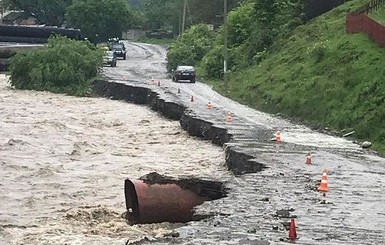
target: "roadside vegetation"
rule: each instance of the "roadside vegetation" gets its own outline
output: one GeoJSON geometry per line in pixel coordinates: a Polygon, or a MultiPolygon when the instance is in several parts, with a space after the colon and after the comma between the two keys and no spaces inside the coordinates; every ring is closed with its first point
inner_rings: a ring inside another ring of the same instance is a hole
{"type": "Polygon", "coordinates": [[[65,93],[70,95],[84,96],[90,94],[90,85],[99,74],[102,63],[102,52],[93,45],[87,41],[76,41],[63,37],[55,36],[50,38],[46,47],[31,50],[23,52],[18,52],[11,60],[10,67],[11,85],[18,89],[22,89],[44,91],[49,91],[57,93],[65,93]]]}
{"type": "Polygon", "coordinates": [[[82,34],[94,43],[105,41],[112,37],[121,37],[123,31],[127,30],[131,25],[135,24],[134,15],[126,0],[93,1],[95,0],[72,0],[72,4],[66,9],[66,18],[71,26],[78,28],[82,31],[82,34]]]}
{"type": "Polygon", "coordinates": [[[122,35],[122,32],[133,26],[141,26],[144,20],[143,14],[137,11],[130,6],[126,0],[111,0],[105,1],[83,0],[73,0],[69,1],[63,0],[56,1],[46,0],[4,0],[0,3],[4,10],[10,10],[23,11],[28,15],[37,19],[39,24],[51,26],[62,26],[80,29],[84,38],[86,38],[93,43],[104,42],[109,38],[118,37],[119,39],[122,35]]]}
{"type": "Polygon", "coordinates": [[[192,27],[188,30],[179,38],[175,42],[170,48],[167,57],[167,69],[170,71],[176,68],[177,65],[182,64],[194,65],[198,64],[201,59],[209,52],[214,37],[214,33],[208,29],[207,25],[199,24],[192,27]]]}
{"type": "MultiPolygon", "coordinates": [[[[21,9],[34,16],[42,23],[80,28],[92,43],[104,41],[110,37],[120,37],[122,31],[132,27],[148,30],[163,30],[172,31],[177,40],[170,45],[167,57],[169,71],[179,65],[196,65],[200,80],[212,84],[216,90],[233,99],[257,109],[272,113],[279,113],[288,118],[298,120],[316,128],[326,127],[342,133],[355,131],[353,136],[362,141],[367,140],[373,142],[374,148],[385,154],[385,129],[382,125],[382,121],[385,116],[385,85],[382,81],[385,73],[382,67],[385,60],[385,50],[380,48],[364,34],[347,35],[345,31],[345,18],[348,13],[366,4],[369,0],[351,0],[327,13],[305,23],[304,10],[305,0],[290,1],[286,0],[229,0],[228,29],[228,69],[229,85],[225,92],[223,77],[224,30],[223,25],[223,2],[202,0],[188,1],[185,23],[181,23],[184,1],[176,0],[128,0],[117,0],[99,1],[83,0],[61,1],[61,5],[54,1],[15,1],[5,0],[1,3],[8,8],[21,9]],[[210,23],[209,27],[201,23],[210,23]]],[[[47,48],[17,55],[12,59],[11,72],[15,88],[46,90],[81,95],[87,94],[89,82],[99,73],[102,56],[89,42],[74,42],[59,38],[52,38],[47,48]]],[[[369,15],[380,23],[385,24],[384,5],[369,15]]],[[[147,42],[156,42],[150,38],[147,42]]]]}
{"type": "MultiPolygon", "coordinates": [[[[385,50],[380,48],[364,34],[348,35],[345,30],[346,15],[368,2],[363,0],[352,0],[307,23],[302,22],[299,5],[273,4],[269,5],[269,1],[256,0],[247,2],[229,13],[228,31],[229,53],[229,89],[225,91],[221,73],[223,64],[223,29],[217,32],[213,45],[209,47],[209,51],[196,65],[204,81],[213,84],[215,89],[233,99],[257,109],[271,113],[278,113],[288,118],[301,121],[314,128],[322,128],[327,127],[342,134],[355,130],[354,136],[360,141],[368,140],[373,143],[373,148],[385,154],[385,129],[382,122],[385,117],[385,85],[382,81],[385,73],[382,67],[385,61],[385,50]]],[[[385,20],[383,7],[370,15],[381,23],[385,20]]],[[[283,4],[287,1],[277,1],[283,4]]],[[[176,52],[172,48],[169,52],[176,52]]]]}

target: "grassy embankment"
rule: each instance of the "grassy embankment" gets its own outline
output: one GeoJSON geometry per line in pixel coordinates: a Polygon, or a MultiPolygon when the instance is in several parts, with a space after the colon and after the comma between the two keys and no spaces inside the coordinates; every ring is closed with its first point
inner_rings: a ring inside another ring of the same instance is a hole
{"type": "Polygon", "coordinates": [[[380,7],[380,8],[375,11],[371,12],[368,16],[373,19],[377,21],[379,23],[383,25],[385,25],[385,7],[383,6],[380,7]]]}
{"type": "MultiPolygon", "coordinates": [[[[278,40],[268,52],[262,62],[242,71],[230,74],[229,91],[229,97],[255,108],[272,113],[280,113],[288,117],[298,119],[309,125],[320,127],[327,127],[342,132],[355,131],[354,137],[360,140],[368,140],[372,142],[374,148],[384,154],[385,150],[385,129],[384,125],[385,113],[385,72],[383,68],[385,63],[385,49],[381,49],[364,34],[348,35],[345,30],[346,15],[368,1],[362,0],[353,0],[325,14],[294,30],[289,38],[278,40]]],[[[385,15],[381,15],[385,10],[381,9],[376,13],[371,14],[379,23],[385,23],[385,15]]],[[[223,91],[223,82],[214,82],[214,86],[218,91],[223,91]]]]}

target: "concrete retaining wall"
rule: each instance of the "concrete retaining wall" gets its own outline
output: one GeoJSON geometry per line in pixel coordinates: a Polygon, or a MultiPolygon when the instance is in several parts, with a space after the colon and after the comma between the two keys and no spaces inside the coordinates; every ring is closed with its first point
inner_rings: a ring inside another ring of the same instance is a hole
{"type": "Polygon", "coordinates": [[[347,15],[346,20],[346,32],[350,34],[358,33],[363,32],[367,34],[372,41],[378,44],[381,48],[385,48],[385,26],[382,25],[367,16],[365,12],[358,14],[351,14],[347,15]]]}

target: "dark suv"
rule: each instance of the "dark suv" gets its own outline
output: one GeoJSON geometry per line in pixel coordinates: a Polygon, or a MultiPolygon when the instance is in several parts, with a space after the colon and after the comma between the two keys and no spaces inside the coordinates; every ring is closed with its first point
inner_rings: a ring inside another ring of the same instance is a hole
{"type": "Polygon", "coordinates": [[[122,43],[116,43],[111,46],[111,50],[115,53],[116,57],[120,57],[124,59],[125,61],[126,59],[126,49],[124,44],[122,43]]]}
{"type": "Polygon", "coordinates": [[[195,83],[196,79],[196,77],[195,68],[192,66],[178,66],[173,72],[173,80],[174,82],[178,82],[183,80],[187,80],[191,82],[191,83],[195,83]]]}

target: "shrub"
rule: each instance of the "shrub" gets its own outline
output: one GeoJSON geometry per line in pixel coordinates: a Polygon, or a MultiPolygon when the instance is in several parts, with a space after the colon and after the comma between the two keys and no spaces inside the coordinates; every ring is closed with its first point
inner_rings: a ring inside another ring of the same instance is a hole
{"type": "Polygon", "coordinates": [[[216,45],[209,51],[207,55],[204,56],[200,65],[203,69],[205,74],[204,75],[210,78],[222,78],[223,72],[223,44],[222,46],[216,45]]]}
{"type": "Polygon", "coordinates": [[[212,47],[213,32],[208,29],[207,25],[202,24],[198,24],[193,26],[183,33],[170,48],[167,54],[167,62],[168,60],[167,68],[169,71],[179,65],[196,65],[212,47]]]}
{"type": "Polygon", "coordinates": [[[12,58],[10,63],[11,83],[17,89],[43,90],[59,93],[65,93],[71,95],[85,95],[89,92],[90,84],[95,77],[99,74],[102,63],[102,53],[98,50],[92,44],[87,41],[77,41],[69,39],[65,37],[53,36],[48,41],[48,45],[44,48],[18,53],[12,58]]]}
{"type": "Polygon", "coordinates": [[[326,55],[328,51],[328,46],[330,42],[331,41],[327,40],[322,42],[316,43],[311,47],[308,48],[308,51],[316,63],[320,62],[326,55]]]}

